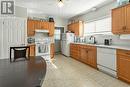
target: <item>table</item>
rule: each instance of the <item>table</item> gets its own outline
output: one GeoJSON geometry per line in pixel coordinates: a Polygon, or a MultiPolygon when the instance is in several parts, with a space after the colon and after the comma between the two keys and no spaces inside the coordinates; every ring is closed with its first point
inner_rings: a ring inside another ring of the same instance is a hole
{"type": "Polygon", "coordinates": [[[30,60],[26,61],[28,60],[23,61],[11,62],[11,64],[9,59],[1,59],[0,62],[0,87],[41,87],[42,83],[43,83],[46,72],[46,64],[45,60],[41,57],[37,56],[38,57],[30,57],[30,60]]]}
{"type": "MultiPolygon", "coordinates": [[[[28,49],[28,58],[30,55],[30,46],[11,46],[10,49],[10,62],[12,62],[12,49],[15,50],[15,49],[19,49],[23,48],[28,49]]],[[[18,59],[14,57],[14,62],[15,60],[16,59],[18,59]]],[[[26,58],[25,56],[24,58],[26,58]]]]}

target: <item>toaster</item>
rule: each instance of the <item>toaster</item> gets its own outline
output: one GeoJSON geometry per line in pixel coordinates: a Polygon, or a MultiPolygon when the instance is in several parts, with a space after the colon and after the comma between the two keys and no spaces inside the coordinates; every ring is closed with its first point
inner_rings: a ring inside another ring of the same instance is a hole
{"type": "Polygon", "coordinates": [[[104,45],[111,45],[112,43],[112,39],[105,39],[104,41],[104,45]]]}

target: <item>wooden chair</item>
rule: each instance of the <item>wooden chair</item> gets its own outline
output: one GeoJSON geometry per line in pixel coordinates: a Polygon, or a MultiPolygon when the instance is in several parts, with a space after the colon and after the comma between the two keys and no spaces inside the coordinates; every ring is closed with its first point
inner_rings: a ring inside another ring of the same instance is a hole
{"type": "Polygon", "coordinates": [[[27,61],[29,59],[30,53],[30,47],[26,46],[22,47],[11,47],[10,50],[10,61],[12,61],[11,56],[12,50],[13,48],[14,53],[14,57],[13,61],[15,62],[15,60],[21,58],[25,58],[27,61]],[[28,49],[29,49],[29,50],[28,51],[28,49]]]}

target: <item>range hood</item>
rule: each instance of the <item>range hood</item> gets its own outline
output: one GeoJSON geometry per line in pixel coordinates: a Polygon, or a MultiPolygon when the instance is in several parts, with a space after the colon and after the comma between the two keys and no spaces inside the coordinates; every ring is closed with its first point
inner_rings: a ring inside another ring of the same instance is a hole
{"type": "Polygon", "coordinates": [[[49,33],[49,30],[41,29],[36,29],[35,32],[40,33],[49,33]]]}

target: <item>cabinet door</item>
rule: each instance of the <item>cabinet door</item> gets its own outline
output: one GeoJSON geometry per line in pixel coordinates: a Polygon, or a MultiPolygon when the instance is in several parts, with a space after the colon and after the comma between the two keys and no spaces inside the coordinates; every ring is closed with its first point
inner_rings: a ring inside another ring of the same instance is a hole
{"type": "Polygon", "coordinates": [[[80,51],[80,60],[85,63],[88,64],[89,64],[88,55],[88,50],[87,52],[86,48],[81,48],[80,51]]]}
{"type": "Polygon", "coordinates": [[[88,57],[89,63],[92,67],[97,68],[97,64],[96,55],[96,50],[89,50],[88,53],[88,57]]]}
{"type": "Polygon", "coordinates": [[[41,28],[44,29],[48,30],[49,28],[49,22],[41,22],[41,28]]]}
{"type": "Polygon", "coordinates": [[[113,9],[112,12],[112,32],[115,34],[120,34],[124,33],[125,21],[125,7],[121,7],[119,8],[113,9]]]}
{"type": "Polygon", "coordinates": [[[71,31],[75,33],[75,26],[73,22],[70,26],[71,30],[71,31]]]}
{"type": "Polygon", "coordinates": [[[80,28],[79,23],[75,23],[73,29],[74,31],[76,36],[79,36],[80,35],[79,28],[79,26],[80,28]]]}
{"type": "Polygon", "coordinates": [[[35,29],[41,29],[41,21],[35,21],[35,29]]]}
{"type": "Polygon", "coordinates": [[[54,43],[52,43],[50,48],[51,58],[54,58],[54,52],[55,46],[54,48],[54,43]]]}
{"type": "Polygon", "coordinates": [[[69,31],[71,31],[71,25],[70,24],[67,26],[69,31]]]}
{"type": "Polygon", "coordinates": [[[32,20],[28,20],[27,23],[27,35],[30,36],[34,36],[35,34],[35,26],[33,25],[36,23],[32,20]]]}
{"type": "Polygon", "coordinates": [[[33,46],[30,46],[30,56],[35,56],[35,45],[31,45],[33,46]]]}
{"type": "MultiPolygon", "coordinates": [[[[49,27],[49,22],[45,22],[45,29],[47,29],[48,31],[49,27]]],[[[53,25],[53,27],[54,27],[54,26],[53,25]]]]}
{"type": "Polygon", "coordinates": [[[130,68],[129,70],[130,66],[130,56],[119,55],[118,53],[117,58],[117,73],[119,78],[124,80],[128,82],[130,82],[130,68]]]}
{"type": "Polygon", "coordinates": [[[54,22],[50,22],[49,25],[49,36],[54,36],[54,31],[55,27],[54,22]]]}
{"type": "Polygon", "coordinates": [[[125,16],[126,20],[126,28],[125,33],[130,34],[130,5],[127,5],[126,8],[126,18],[125,16]]]}

